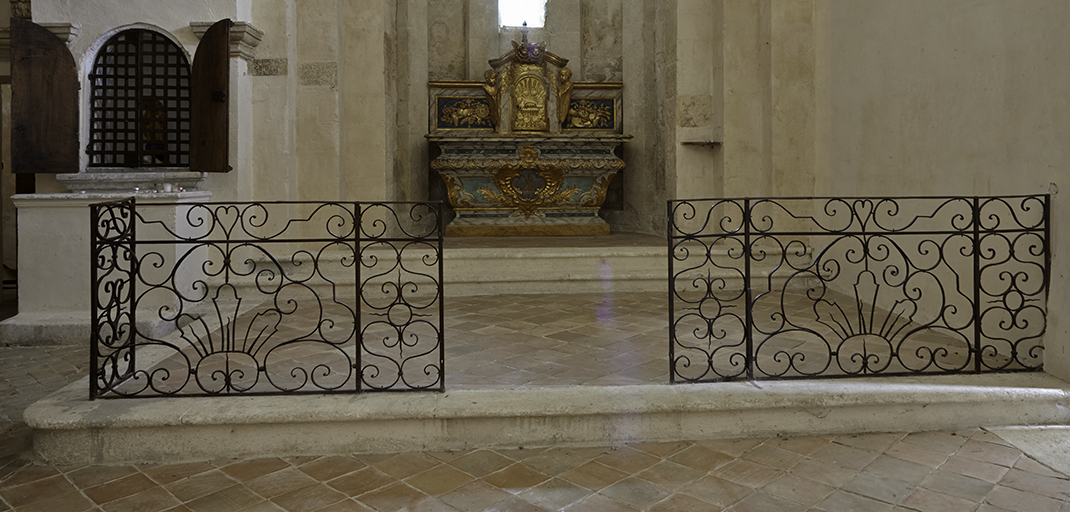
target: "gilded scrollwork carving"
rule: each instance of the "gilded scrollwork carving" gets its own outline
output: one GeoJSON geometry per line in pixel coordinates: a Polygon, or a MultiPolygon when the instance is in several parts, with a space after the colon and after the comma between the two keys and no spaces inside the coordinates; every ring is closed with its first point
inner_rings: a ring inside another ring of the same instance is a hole
{"type": "Polygon", "coordinates": [[[488,104],[470,99],[466,99],[444,108],[441,112],[441,121],[449,123],[453,126],[460,126],[464,125],[470,127],[484,125],[491,120],[492,110],[488,104]]]}
{"type": "Polygon", "coordinates": [[[446,174],[440,174],[445,182],[447,188],[448,200],[451,206],[457,208],[469,208],[474,206],[475,199],[474,195],[466,191],[460,179],[452,175],[446,174]]]}
{"type": "Polygon", "coordinates": [[[608,106],[598,104],[590,101],[582,100],[571,102],[571,104],[567,109],[567,118],[566,125],[573,128],[612,128],[611,122],[613,115],[608,106]]]}
{"type": "Polygon", "coordinates": [[[559,203],[567,202],[581,190],[575,186],[563,187],[566,170],[552,163],[538,160],[538,152],[533,146],[524,146],[518,151],[519,160],[503,166],[494,172],[492,180],[496,189],[484,188],[476,190],[489,202],[499,204],[504,207],[516,209],[514,216],[542,216],[538,209],[552,206],[559,203]]]}

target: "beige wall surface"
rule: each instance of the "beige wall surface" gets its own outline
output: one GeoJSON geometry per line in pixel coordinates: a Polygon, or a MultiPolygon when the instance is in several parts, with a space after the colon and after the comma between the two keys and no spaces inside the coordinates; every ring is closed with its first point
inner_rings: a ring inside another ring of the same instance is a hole
{"type": "Polygon", "coordinates": [[[827,153],[828,177],[819,182],[820,195],[995,195],[1052,193],[1052,272],[1045,365],[1049,372],[1064,379],[1070,378],[1070,216],[1066,202],[1070,188],[1070,30],[1070,3],[1060,0],[1001,1],[831,0],[823,3],[828,13],[827,94],[821,108],[826,110],[828,136],[821,151],[827,153]]]}

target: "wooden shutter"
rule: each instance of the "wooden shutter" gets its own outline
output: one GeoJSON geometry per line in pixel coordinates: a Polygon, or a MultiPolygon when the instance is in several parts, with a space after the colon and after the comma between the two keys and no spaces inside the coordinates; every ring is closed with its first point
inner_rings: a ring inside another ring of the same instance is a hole
{"type": "Polygon", "coordinates": [[[228,145],[229,137],[228,111],[229,99],[229,50],[230,28],[233,24],[230,19],[224,19],[212,25],[203,35],[195,53],[191,74],[190,134],[191,142],[189,157],[191,172],[226,172],[230,170],[228,145]]]}
{"type": "Polygon", "coordinates": [[[12,17],[10,26],[11,46],[11,152],[12,171],[16,173],[74,173],[79,171],[79,114],[78,101],[79,79],[74,58],[62,40],[48,30],[29,21],[12,17]]]}

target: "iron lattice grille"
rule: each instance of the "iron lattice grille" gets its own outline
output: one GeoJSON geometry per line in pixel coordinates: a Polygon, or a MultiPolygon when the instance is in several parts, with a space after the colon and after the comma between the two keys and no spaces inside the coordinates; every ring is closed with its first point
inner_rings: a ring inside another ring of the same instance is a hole
{"type": "Polygon", "coordinates": [[[97,54],[90,77],[91,89],[91,118],[89,154],[91,167],[187,167],[189,163],[190,67],[183,51],[165,36],[149,30],[133,29],[121,32],[108,40],[97,54]]]}
{"type": "Polygon", "coordinates": [[[441,203],[210,203],[137,205],[133,199],[91,205],[92,294],[91,397],[242,395],[444,390],[442,266],[442,220],[441,203]]]}
{"type": "Polygon", "coordinates": [[[670,380],[675,383],[748,379],[766,379],[1042,370],[1050,270],[1049,196],[900,198],[760,198],[669,201],[670,380]]]}

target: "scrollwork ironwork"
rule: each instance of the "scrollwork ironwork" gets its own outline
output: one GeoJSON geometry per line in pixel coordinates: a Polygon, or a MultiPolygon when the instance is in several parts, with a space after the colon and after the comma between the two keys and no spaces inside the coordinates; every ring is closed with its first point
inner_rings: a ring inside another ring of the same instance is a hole
{"type": "Polygon", "coordinates": [[[670,336],[671,381],[675,382],[920,373],[975,373],[991,371],[1033,371],[1041,369],[1050,265],[1048,244],[1049,200],[1047,196],[1020,197],[782,198],[685,200],[669,202],[670,336]]]}
{"type": "Polygon", "coordinates": [[[306,202],[210,203],[136,205],[133,199],[91,206],[94,293],[91,398],[157,395],[241,395],[286,393],[443,390],[441,206],[437,203],[310,203],[306,202]],[[384,379],[393,367],[396,378],[384,379]],[[420,371],[406,371],[418,364],[420,371]]]}

